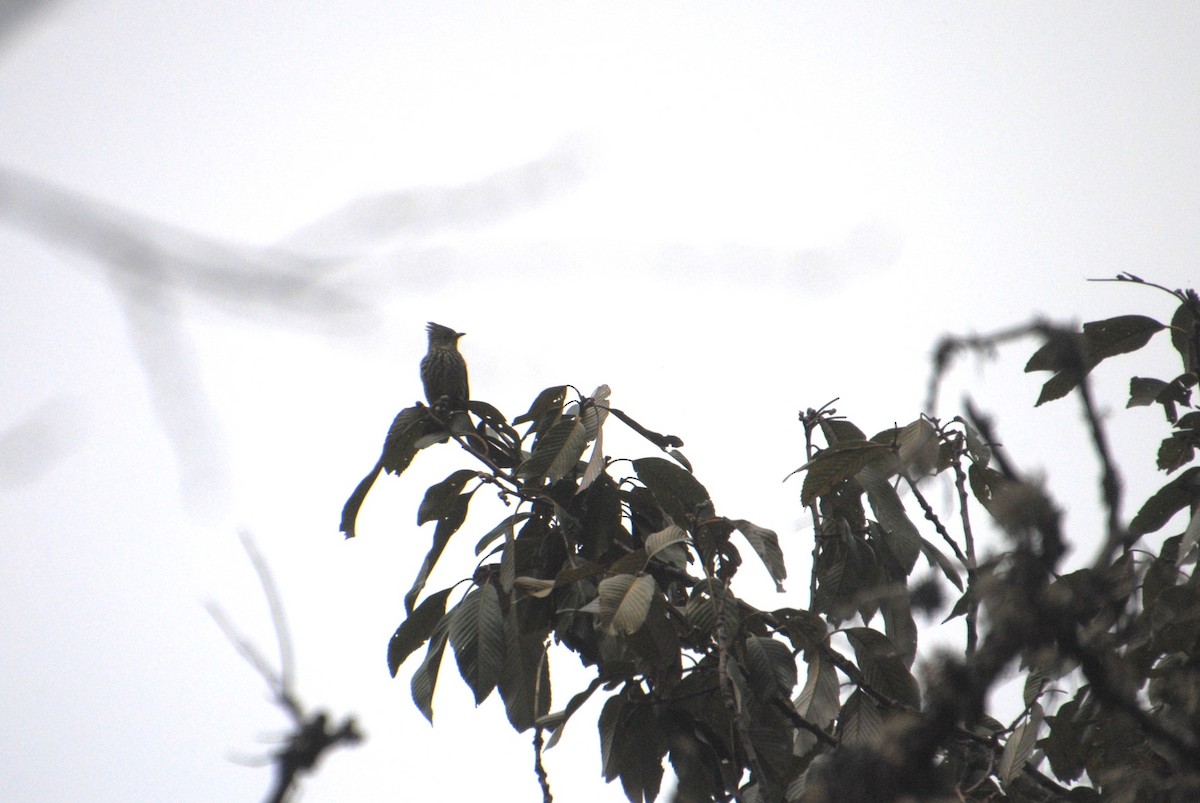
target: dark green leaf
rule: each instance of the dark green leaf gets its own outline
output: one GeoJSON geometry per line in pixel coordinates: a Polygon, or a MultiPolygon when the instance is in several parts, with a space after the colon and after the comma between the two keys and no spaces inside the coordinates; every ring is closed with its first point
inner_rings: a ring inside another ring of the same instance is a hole
{"type": "Polygon", "coordinates": [[[1042,710],[1039,704],[1035,703],[1031,706],[1028,719],[1017,726],[1007,740],[999,762],[998,773],[1001,780],[1006,789],[1020,776],[1036,744],[1042,720],[1042,710]]]}
{"type": "Polygon", "coordinates": [[[1065,397],[1081,383],[1086,375],[1086,371],[1080,370],[1066,370],[1057,374],[1044,384],[1035,405],[1036,406],[1065,397]]]}
{"type": "Polygon", "coordinates": [[[577,464],[587,444],[586,429],[576,416],[562,419],[537,441],[531,456],[516,470],[519,477],[533,481],[545,477],[552,483],[566,476],[577,464]]]}
{"type": "Polygon", "coordinates": [[[499,679],[498,686],[510,723],[519,733],[527,730],[549,711],[551,691],[548,661],[543,633],[521,633],[515,610],[511,610],[504,620],[505,645],[504,669],[499,679]]]}
{"type": "Polygon", "coordinates": [[[1100,321],[1085,323],[1083,327],[1083,333],[1085,341],[1085,353],[1090,364],[1094,365],[1109,357],[1138,350],[1147,344],[1152,336],[1166,327],[1161,323],[1151,318],[1140,315],[1124,315],[1100,321]]]}
{"type": "Polygon", "coordinates": [[[1127,408],[1138,406],[1147,406],[1159,401],[1160,394],[1171,387],[1170,383],[1155,378],[1132,377],[1130,381],[1130,397],[1127,403],[1127,408]]]}
{"type": "Polygon", "coordinates": [[[1161,441],[1156,458],[1156,465],[1158,469],[1170,473],[1186,465],[1194,459],[1196,445],[1200,444],[1200,439],[1192,432],[1186,433],[1174,433],[1161,441]]]}
{"type": "Polygon", "coordinates": [[[647,457],[632,461],[639,479],[653,495],[661,508],[678,524],[686,526],[689,519],[706,503],[711,504],[707,490],[691,473],[666,459],[655,457],[647,457]]]}
{"type": "Polygon", "coordinates": [[[867,440],[865,434],[858,427],[848,420],[842,419],[820,417],[819,422],[821,432],[829,446],[845,442],[859,442],[867,440]]]}
{"type": "Polygon", "coordinates": [[[861,689],[857,689],[848,698],[839,715],[839,736],[844,747],[874,750],[882,747],[883,729],[883,717],[878,707],[861,689]]]}
{"type": "Polygon", "coordinates": [[[431,595],[408,616],[397,629],[389,642],[387,658],[390,673],[394,678],[400,666],[408,656],[428,640],[445,613],[446,601],[451,589],[447,588],[431,595]]]}
{"type": "Polygon", "coordinates": [[[774,531],[760,527],[746,520],[731,520],[732,525],[744,535],[770,574],[778,592],[784,592],[782,580],[786,579],[787,575],[783,554],[779,544],[778,536],[774,531]]]}
{"type": "Polygon", "coordinates": [[[443,519],[453,514],[456,497],[471,478],[477,476],[477,472],[470,469],[461,469],[454,472],[441,482],[429,487],[418,510],[417,522],[418,526],[430,521],[443,519]]]}
{"type": "Polygon", "coordinates": [[[876,690],[916,710],[920,705],[920,696],[917,682],[903,662],[902,653],[885,634],[865,627],[855,627],[844,631],[855,651],[859,666],[867,683],[876,690]]]}
{"type": "Polygon", "coordinates": [[[766,701],[778,696],[790,696],[798,680],[796,663],[791,650],[786,644],[769,637],[751,636],[746,639],[746,666],[750,673],[752,682],[759,691],[759,699],[766,701]]]}
{"type": "Polygon", "coordinates": [[[430,637],[425,658],[412,677],[411,686],[413,700],[426,719],[432,724],[433,719],[432,700],[438,677],[441,662],[448,637],[450,617],[443,617],[438,623],[430,637]]]}
{"type": "Polygon", "coordinates": [[[916,527],[908,517],[896,491],[881,472],[866,466],[858,474],[857,478],[866,491],[869,503],[886,535],[885,543],[907,576],[912,570],[921,551],[921,537],[916,527]]]}
{"type": "Polygon", "coordinates": [[[547,412],[552,412],[555,417],[562,412],[567,386],[561,385],[547,388],[539,393],[527,412],[514,419],[512,423],[514,427],[526,422],[539,422],[547,412]]]}
{"type": "Polygon", "coordinates": [[[377,464],[372,471],[361,480],[344,505],[341,518],[340,529],[347,539],[356,536],[356,519],[362,503],[382,469],[381,464],[377,464]]]}
{"type": "Polygon", "coordinates": [[[1132,521],[1129,528],[1130,536],[1138,536],[1156,531],[1166,524],[1176,513],[1200,499],[1200,467],[1194,467],[1185,471],[1161,488],[1147,500],[1132,521]]]}
{"type": "Polygon", "coordinates": [[[604,682],[602,677],[595,677],[585,690],[574,695],[563,710],[542,716],[538,719],[537,724],[552,731],[552,737],[547,741],[546,749],[553,747],[559,740],[567,722],[570,718],[590,697],[604,682]]]}
{"type": "Polygon", "coordinates": [[[455,496],[446,510],[446,516],[438,521],[434,533],[432,545],[424,560],[415,580],[405,598],[405,609],[411,614],[416,600],[423,589],[428,577],[450,538],[461,526],[466,517],[472,492],[455,496]]]}
{"type": "Polygon", "coordinates": [[[894,452],[891,447],[867,441],[854,442],[840,442],[816,454],[813,459],[799,469],[807,471],[801,493],[801,504],[809,507],[817,498],[832,492],[837,485],[859,473],[863,468],[877,461],[886,461],[894,459],[894,452]]]}
{"type": "Polygon", "coordinates": [[[503,619],[497,589],[488,583],[469,592],[450,614],[449,635],[461,675],[473,692],[477,706],[485,699],[496,685],[504,667],[505,640],[503,619]]]}
{"type": "MultiPolygon", "coordinates": [[[[808,671],[806,683],[793,703],[797,713],[807,721],[828,732],[840,708],[839,690],[840,686],[837,671],[829,660],[818,649],[806,652],[808,671]]],[[[796,756],[807,756],[812,749],[819,745],[816,735],[804,730],[797,730],[794,739],[796,756]]]]}
{"type": "Polygon", "coordinates": [[[606,628],[610,634],[632,634],[642,627],[657,589],[654,579],[648,575],[634,576],[630,574],[620,574],[602,579],[599,586],[599,614],[597,618],[597,626],[606,628]]]}
{"type": "Polygon", "coordinates": [[[529,511],[524,511],[507,516],[480,539],[475,548],[475,555],[479,556],[493,543],[503,537],[507,532],[512,532],[517,524],[532,517],[533,513],[529,511]]]}
{"type": "Polygon", "coordinates": [[[901,660],[906,668],[911,669],[917,651],[918,632],[913,616],[907,587],[900,583],[895,583],[886,588],[880,599],[880,608],[887,636],[898,649],[901,660]]]}
{"type": "Polygon", "coordinates": [[[921,551],[926,557],[931,566],[935,565],[941,570],[943,574],[960,592],[965,589],[955,564],[933,544],[921,537],[921,551]]]}
{"type": "Polygon", "coordinates": [[[404,409],[395,418],[387,434],[381,458],[382,468],[392,474],[401,474],[410,464],[417,451],[422,447],[418,444],[424,436],[438,428],[430,416],[428,408],[417,406],[404,409]]]}
{"type": "Polygon", "coordinates": [[[1198,325],[1198,317],[1197,312],[1200,307],[1193,292],[1189,292],[1187,299],[1176,309],[1171,321],[1171,341],[1174,348],[1180,354],[1184,372],[1200,372],[1200,355],[1195,351],[1200,345],[1200,338],[1197,333],[1198,325]]]}

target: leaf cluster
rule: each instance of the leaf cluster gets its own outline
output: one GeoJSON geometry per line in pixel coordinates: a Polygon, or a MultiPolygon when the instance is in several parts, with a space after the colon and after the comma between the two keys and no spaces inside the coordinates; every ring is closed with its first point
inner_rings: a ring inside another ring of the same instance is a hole
{"type": "Polygon", "coordinates": [[[806,439],[799,500],[814,522],[808,605],[759,610],[734,593],[746,548],[782,590],[788,573],[777,533],[748,520],[723,516],[681,452],[679,438],[653,432],[610,404],[606,385],[586,396],[565,385],[545,389],[511,422],[493,406],[474,400],[455,417],[418,405],[396,416],[379,462],[346,502],[342,530],[351,537],[359,506],[378,472],[402,473],[421,449],[453,441],[472,463],[427,489],[417,522],[434,524],[431,547],[405,598],[406,614],[387,647],[390,672],[424,649],[411,683],[414,703],[432,722],[434,693],[447,643],[477,704],[497,690],[516,731],[535,730],[540,782],[549,799],[539,751],[558,742],[572,716],[598,691],[605,696],[598,722],[603,776],[620,782],[631,801],[653,801],[661,792],[665,758],[675,772],[677,801],[971,800],[1190,799],[1200,792],[1200,589],[1192,573],[1200,530],[1193,515],[1185,530],[1146,550],[1139,542],[1200,502],[1200,467],[1191,466],[1200,437],[1200,417],[1191,400],[1200,352],[1200,305],[1194,292],[1173,291],[1179,305],[1168,326],[1138,314],[1085,324],[1080,332],[1034,324],[1043,341],[1026,370],[1051,372],[1038,405],[1078,391],[1103,471],[1110,530],[1095,565],[1063,574],[1058,565],[1066,549],[1059,509],[1037,482],[1022,476],[977,412],[943,421],[927,416],[868,435],[833,409],[807,410],[800,416],[806,439]],[[1179,377],[1131,381],[1129,406],[1160,405],[1170,430],[1159,446],[1158,468],[1174,476],[1125,524],[1119,514],[1120,485],[1090,393],[1089,375],[1103,360],[1140,349],[1165,329],[1184,365],[1179,377]],[[472,497],[484,485],[496,489],[509,505],[502,519],[477,526],[476,564],[457,585],[427,593],[425,583],[450,539],[465,529],[472,497]],[[963,620],[962,651],[930,660],[918,682],[918,614],[963,620]],[[555,709],[549,663],[557,643],[596,673],[555,709]],[[1006,724],[987,715],[988,692],[1016,666],[1026,678],[1023,712],[1006,724]],[[645,438],[659,452],[625,461],[604,454],[603,427],[615,419],[645,438]],[[978,555],[976,532],[985,518],[1007,539],[997,554],[978,555]],[[953,502],[936,510],[921,489],[941,481],[953,489],[953,502]]]}

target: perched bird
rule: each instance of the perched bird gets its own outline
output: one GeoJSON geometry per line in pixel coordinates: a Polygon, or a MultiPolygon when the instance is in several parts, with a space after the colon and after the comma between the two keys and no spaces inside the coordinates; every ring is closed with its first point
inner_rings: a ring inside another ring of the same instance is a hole
{"type": "Polygon", "coordinates": [[[434,407],[446,399],[451,409],[465,410],[469,395],[467,367],[463,355],[458,351],[457,340],[465,334],[431,321],[427,324],[428,340],[428,350],[420,365],[420,373],[427,402],[434,407]]]}

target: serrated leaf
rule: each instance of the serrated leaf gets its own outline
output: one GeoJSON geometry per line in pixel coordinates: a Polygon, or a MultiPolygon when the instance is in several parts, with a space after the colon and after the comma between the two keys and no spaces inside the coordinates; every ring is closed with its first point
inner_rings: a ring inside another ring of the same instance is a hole
{"type": "Polygon", "coordinates": [[[745,641],[746,655],[745,661],[754,684],[759,690],[758,698],[766,701],[778,696],[789,696],[798,681],[797,667],[791,649],[783,643],[772,638],[757,636],[749,636],[745,641]]]}
{"type": "Polygon", "coordinates": [[[865,467],[876,461],[891,460],[894,453],[890,446],[867,441],[857,442],[840,442],[818,453],[814,458],[799,469],[807,471],[801,493],[801,505],[806,506],[813,504],[817,498],[832,492],[840,483],[855,476],[865,467]]]}
{"type": "Polygon", "coordinates": [[[992,455],[991,446],[985,440],[980,432],[969,420],[957,415],[953,420],[963,425],[967,450],[974,462],[979,463],[986,467],[990,462],[992,455]]]}
{"type": "Polygon", "coordinates": [[[821,417],[818,424],[828,446],[846,442],[858,442],[867,440],[864,432],[847,419],[821,417]]]}
{"type": "Polygon", "coordinates": [[[581,493],[593,484],[606,469],[606,463],[603,451],[603,430],[597,430],[591,454],[582,476],[576,494],[581,493]]]}
{"type": "Polygon", "coordinates": [[[608,415],[609,401],[611,390],[608,385],[602,384],[585,400],[580,413],[580,418],[586,430],[588,441],[597,438],[608,415]]]}
{"type": "Polygon", "coordinates": [[[477,476],[477,472],[470,469],[461,469],[454,472],[442,481],[428,488],[418,510],[417,525],[422,525],[427,522],[444,518],[452,513],[452,506],[456,497],[470,479],[477,476]]]}
{"type": "Polygon", "coordinates": [[[857,479],[866,491],[870,506],[887,537],[884,542],[907,576],[911,572],[921,551],[921,535],[909,518],[897,493],[881,472],[872,467],[867,467],[858,472],[857,479]]]}
{"type": "Polygon", "coordinates": [[[410,655],[430,638],[434,630],[445,614],[446,601],[451,589],[447,588],[431,595],[401,623],[393,635],[388,645],[387,660],[390,673],[394,678],[400,666],[410,655]]]}
{"type": "Polygon", "coordinates": [[[662,509],[677,523],[683,524],[700,509],[702,505],[711,504],[707,490],[690,472],[663,458],[647,457],[634,460],[633,465],[639,479],[651,493],[662,509]]]}
{"type": "Polygon", "coordinates": [[[880,710],[861,689],[857,689],[848,698],[840,713],[839,720],[839,733],[842,747],[863,748],[873,751],[882,746],[883,728],[883,719],[880,710]]]}
{"type": "Polygon", "coordinates": [[[516,614],[511,610],[504,623],[505,641],[504,668],[497,685],[505,705],[507,717],[516,731],[522,732],[532,727],[537,720],[548,713],[551,700],[550,678],[547,653],[544,641],[538,634],[521,634],[516,614]]]}
{"type": "Polygon", "coordinates": [[[447,642],[450,618],[444,616],[438,623],[430,637],[426,655],[422,663],[414,673],[411,682],[411,691],[414,702],[431,725],[433,721],[432,701],[437,681],[443,654],[447,642]]]}
{"type": "Polygon", "coordinates": [[[939,437],[937,431],[927,419],[920,418],[901,429],[896,436],[900,465],[908,476],[915,477],[927,474],[937,465],[940,451],[939,437]]]}
{"type": "Polygon", "coordinates": [[[914,709],[920,707],[920,696],[918,684],[902,660],[901,650],[884,634],[866,627],[855,627],[843,631],[854,649],[865,680],[871,687],[914,709]]]}
{"type": "Polygon", "coordinates": [[[1192,467],[1185,471],[1154,493],[1143,505],[1130,524],[1129,529],[1130,535],[1135,537],[1156,531],[1166,524],[1176,513],[1200,499],[1200,467],[1192,467]]]}
{"type": "Polygon", "coordinates": [[[1031,708],[1029,718],[1017,726],[1007,740],[999,762],[998,774],[1006,790],[1022,772],[1036,744],[1042,720],[1042,708],[1035,702],[1031,708]]]}
{"type": "Polygon", "coordinates": [[[517,470],[517,476],[529,480],[536,480],[544,477],[551,483],[561,479],[575,467],[587,445],[586,430],[576,417],[562,419],[537,441],[532,454],[517,470]]]}
{"type": "Polygon", "coordinates": [[[453,534],[460,528],[466,517],[471,497],[474,491],[454,497],[451,504],[445,509],[445,518],[438,520],[434,533],[432,546],[426,556],[411,587],[404,600],[406,611],[411,614],[414,604],[424,587],[429,575],[453,534]]]}
{"type": "Polygon", "coordinates": [[[1086,375],[1086,371],[1080,370],[1069,370],[1058,373],[1044,384],[1038,398],[1035,403],[1035,407],[1065,397],[1080,384],[1086,375]]]}
{"type": "Polygon", "coordinates": [[[473,692],[477,706],[485,699],[496,685],[504,666],[504,626],[498,592],[494,586],[488,583],[469,592],[450,614],[449,635],[461,675],[473,692]]]}
{"type": "Polygon", "coordinates": [[[685,543],[689,541],[688,533],[677,525],[672,524],[661,530],[646,537],[644,548],[648,558],[652,558],[662,550],[674,544],[685,543]]]}
{"type": "Polygon", "coordinates": [[[639,575],[622,574],[602,579],[598,585],[599,597],[599,611],[597,619],[598,626],[605,628],[609,634],[632,634],[643,626],[656,590],[654,579],[648,575],[639,575]]]}
{"type": "MultiPolygon", "coordinates": [[[[828,732],[829,728],[840,708],[839,690],[840,686],[836,670],[830,661],[818,650],[811,650],[806,653],[808,668],[806,683],[793,702],[796,712],[807,721],[828,732]]],[[[794,739],[794,751],[797,756],[806,757],[818,743],[816,735],[804,730],[797,730],[794,739]]]]}
{"type": "Polygon", "coordinates": [[[767,569],[775,584],[777,592],[784,592],[782,580],[786,579],[787,575],[784,559],[777,534],[773,531],[756,525],[746,520],[732,520],[731,523],[747,540],[767,569]]]}

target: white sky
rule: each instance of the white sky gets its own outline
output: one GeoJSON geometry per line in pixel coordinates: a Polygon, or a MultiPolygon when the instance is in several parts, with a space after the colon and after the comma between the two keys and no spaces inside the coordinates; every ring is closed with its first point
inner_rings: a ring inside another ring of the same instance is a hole
{"type": "MultiPolygon", "coordinates": [[[[805,605],[810,541],[788,472],[802,462],[797,410],[842,397],[837,407],[870,432],[917,417],[931,348],[941,332],[987,331],[1042,315],[1080,321],[1131,311],[1169,317],[1168,300],[1141,289],[1084,282],[1128,270],[1171,286],[1194,283],[1200,243],[1200,11],[1193,3],[773,4],[389,3],[156,3],[61,1],[0,38],[0,169],[0,258],[0,516],[6,525],[0,661],[0,800],[257,800],[266,792],[269,771],[232,765],[227,756],[265,753],[254,737],[282,726],[260,682],[202,611],[216,599],[268,654],[273,643],[265,607],[234,530],[250,528],[280,583],[298,652],[299,694],[309,706],[356,714],[369,739],[359,750],[334,752],[306,786],[306,800],[536,799],[528,736],[513,733],[495,696],[477,711],[447,657],[430,729],[409,700],[409,667],[390,679],[384,649],[432,532],[414,527],[422,490],[463,463],[447,449],[422,454],[406,476],[381,482],[362,512],[359,540],[344,544],[336,531],[342,502],[374,460],[393,414],[420,396],[416,369],[429,319],[465,330],[473,394],[516,416],[548,384],[612,385],[613,402],[652,428],[677,434],[721,511],[779,531],[792,578],[783,598],[747,568],[748,594],[762,605],[805,605]],[[353,303],[343,314],[181,272],[156,305],[129,301],[140,280],[118,277],[85,250],[30,234],[30,196],[11,192],[22,174],[160,221],[155,241],[214,266],[233,266],[187,232],[230,242],[265,271],[283,262],[254,248],[278,243],[300,255],[341,260],[318,288],[353,303]],[[358,197],[383,194],[343,215],[326,218],[358,197]]],[[[1086,538],[1096,485],[1073,401],[1030,413],[1039,379],[1019,374],[1029,347],[1005,361],[957,371],[940,410],[951,415],[964,389],[998,411],[1002,436],[1020,465],[1045,469],[1077,535],[1086,538]]],[[[558,800],[623,800],[600,780],[594,705],[579,712],[547,763],[558,800]]],[[[1120,410],[1129,362],[1108,369],[1113,421],[1153,439],[1117,438],[1135,466],[1149,466],[1157,414],[1120,410]]],[[[456,581],[455,562],[492,523],[481,493],[477,511],[429,587],[456,581]]],[[[562,706],[584,677],[558,658],[555,705],[562,706]]],[[[605,446],[620,456],[648,454],[612,422],[605,446]]],[[[1131,479],[1131,506],[1160,480],[1145,470],[1131,479]]]]}

